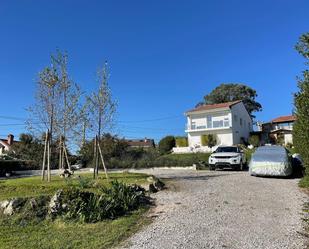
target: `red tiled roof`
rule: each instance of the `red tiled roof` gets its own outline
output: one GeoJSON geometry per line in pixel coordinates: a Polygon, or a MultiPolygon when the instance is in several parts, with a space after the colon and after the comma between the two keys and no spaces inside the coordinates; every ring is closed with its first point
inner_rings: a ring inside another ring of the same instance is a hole
{"type": "Polygon", "coordinates": [[[241,102],[241,100],[236,101],[228,102],[216,104],[202,105],[188,111],[186,112],[193,112],[209,110],[223,108],[230,108],[232,106],[241,102]]]}
{"type": "Polygon", "coordinates": [[[292,115],[287,115],[289,116],[281,116],[272,120],[271,122],[273,123],[277,123],[288,122],[294,121],[296,120],[296,116],[292,115]]]}

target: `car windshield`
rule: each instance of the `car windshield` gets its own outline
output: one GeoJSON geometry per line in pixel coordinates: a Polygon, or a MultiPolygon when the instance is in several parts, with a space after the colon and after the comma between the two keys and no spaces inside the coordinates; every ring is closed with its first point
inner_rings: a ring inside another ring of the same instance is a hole
{"type": "Polygon", "coordinates": [[[237,147],[218,147],[216,150],[216,152],[238,152],[237,147]]]}

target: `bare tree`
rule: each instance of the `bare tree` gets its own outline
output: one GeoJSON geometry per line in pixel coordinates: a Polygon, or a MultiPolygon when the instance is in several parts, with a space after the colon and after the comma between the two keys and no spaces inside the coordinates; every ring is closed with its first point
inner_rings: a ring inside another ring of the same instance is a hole
{"type": "MultiPolygon", "coordinates": [[[[59,168],[63,169],[65,162],[64,158],[66,155],[66,143],[70,138],[74,140],[74,136],[76,128],[81,121],[79,113],[79,104],[81,97],[81,91],[78,85],[69,77],[67,65],[68,65],[68,56],[66,52],[62,53],[59,49],[56,54],[52,56],[52,58],[56,65],[59,76],[59,84],[61,97],[59,101],[60,105],[59,121],[58,126],[59,130],[57,131],[59,138],[59,168]]],[[[67,166],[70,168],[70,165],[67,166]]]]}
{"type": "Polygon", "coordinates": [[[98,70],[97,75],[97,79],[99,86],[98,90],[96,92],[92,93],[90,97],[88,97],[89,102],[89,106],[90,120],[92,127],[96,134],[95,144],[94,149],[95,147],[94,170],[94,178],[98,177],[99,161],[99,156],[100,156],[102,164],[105,170],[106,176],[108,178],[105,165],[104,160],[100,146],[100,140],[102,132],[112,128],[114,121],[114,116],[116,108],[116,102],[113,100],[110,88],[108,83],[109,77],[108,66],[106,62],[103,67],[98,70]]]}
{"type": "MultiPolygon", "coordinates": [[[[73,134],[74,128],[78,124],[79,120],[78,107],[80,99],[81,93],[80,89],[77,84],[72,81],[69,76],[67,66],[68,57],[66,53],[62,53],[59,49],[55,54],[50,56],[51,65],[43,69],[39,74],[35,96],[35,104],[28,109],[30,113],[30,119],[27,121],[29,129],[34,133],[41,134],[48,129],[48,134],[46,144],[47,150],[45,154],[49,157],[43,159],[43,167],[46,159],[49,163],[54,157],[52,156],[56,151],[55,143],[53,142],[56,137],[59,141],[59,168],[64,168],[64,158],[67,154],[66,143],[67,139],[73,134]]],[[[44,172],[45,168],[41,171],[44,172]]]]}

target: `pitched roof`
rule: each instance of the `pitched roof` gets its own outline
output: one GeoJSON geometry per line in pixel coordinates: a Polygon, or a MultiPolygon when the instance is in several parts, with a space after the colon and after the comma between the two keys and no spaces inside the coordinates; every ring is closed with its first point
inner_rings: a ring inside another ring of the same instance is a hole
{"type": "Polygon", "coordinates": [[[6,146],[9,147],[11,146],[9,145],[7,139],[0,139],[0,142],[6,146]]]}
{"type": "Polygon", "coordinates": [[[271,121],[273,123],[277,123],[288,122],[295,121],[296,120],[296,116],[292,115],[287,115],[289,116],[281,116],[276,118],[271,121]]]}
{"type": "Polygon", "coordinates": [[[239,100],[238,101],[234,101],[222,103],[216,104],[202,105],[188,111],[185,113],[194,112],[203,111],[216,109],[223,108],[229,108],[234,105],[239,103],[243,101],[239,100]]]}

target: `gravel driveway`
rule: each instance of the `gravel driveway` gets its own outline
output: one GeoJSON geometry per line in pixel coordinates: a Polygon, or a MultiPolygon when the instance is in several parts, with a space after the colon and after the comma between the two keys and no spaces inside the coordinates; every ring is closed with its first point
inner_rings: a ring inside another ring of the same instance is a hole
{"type": "Polygon", "coordinates": [[[276,248],[281,249],[285,248],[289,249],[304,248],[305,237],[297,232],[302,232],[302,207],[307,198],[297,187],[298,180],[290,179],[259,178],[251,176],[246,172],[218,171],[214,172],[186,170],[149,170],[143,171],[164,178],[172,178],[171,189],[154,194],[157,205],[154,211],[155,218],[153,223],[145,227],[126,242],[123,248],[164,248],[168,249],[175,248],[216,248],[271,249],[276,248]]]}

